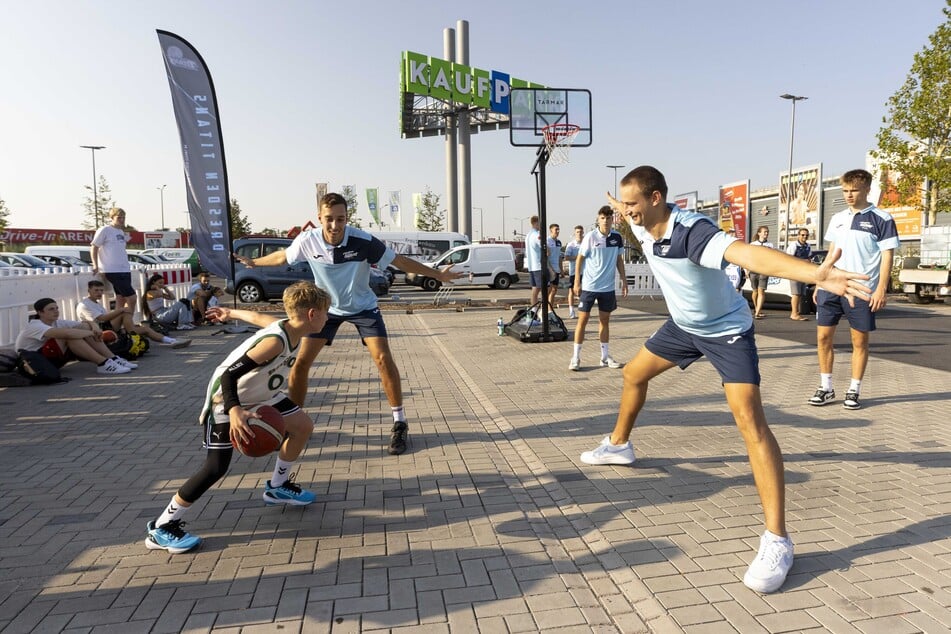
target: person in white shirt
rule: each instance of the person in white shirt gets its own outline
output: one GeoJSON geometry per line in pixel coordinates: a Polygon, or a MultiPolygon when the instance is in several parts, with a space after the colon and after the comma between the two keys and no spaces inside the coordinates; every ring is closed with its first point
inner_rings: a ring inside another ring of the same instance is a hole
{"type": "MultiPolygon", "coordinates": [[[[754,304],[754,318],[761,319],[766,316],[761,312],[765,301],[765,294],[768,284],[769,276],[751,270],[747,270],[747,274],[750,281],[752,292],[752,297],[754,304]]],[[[770,248],[774,248],[773,244],[767,241],[769,234],[769,229],[764,226],[760,226],[757,230],[755,239],[749,244],[770,248]]]]}
{"type": "Polygon", "coordinates": [[[146,326],[133,324],[132,311],[130,307],[118,308],[108,312],[101,302],[104,291],[104,284],[100,280],[94,279],[87,282],[88,296],[79,302],[76,307],[77,315],[83,320],[106,326],[115,331],[123,330],[128,333],[136,333],[160,344],[177,349],[191,345],[192,339],[176,339],[161,334],[146,326]]]}
{"type": "Polygon", "coordinates": [[[110,224],[99,228],[94,235],[91,244],[91,256],[94,274],[103,274],[106,280],[111,283],[115,291],[117,308],[129,307],[135,309],[136,293],[132,285],[131,270],[126,249],[128,237],[125,231],[126,212],[120,208],[113,208],[110,212],[110,224]]]}
{"type": "MultiPolygon", "coordinates": [[[[786,253],[800,259],[811,260],[811,247],[808,241],[809,235],[809,231],[805,228],[800,228],[797,233],[797,240],[791,243],[787,246],[786,253]]],[[[798,321],[807,321],[808,318],[800,314],[801,298],[805,289],[805,284],[791,279],[791,310],[790,319],[798,321]]]]}
{"type": "Polygon", "coordinates": [[[566,245],[564,253],[564,260],[567,265],[568,289],[567,302],[569,306],[568,318],[576,318],[575,307],[577,299],[574,292],[574,282],[576,261],[584,234],[584,228],[581,224],[574,227],[574,239],[566,245]]]}
{"type": "Polygon", "coordinates": [[[52,298],[42,298],[33,303],[36,314],[20,332],[16,339],[15,346],[16,350],[38,351],[55,365],[61,367],[71,360],[77,360],[95,363],[99,374],[126,374],[138,365],[115,356],[101,340],[102,332],[93,322],[61,319],[58,304],[52,298]]]}

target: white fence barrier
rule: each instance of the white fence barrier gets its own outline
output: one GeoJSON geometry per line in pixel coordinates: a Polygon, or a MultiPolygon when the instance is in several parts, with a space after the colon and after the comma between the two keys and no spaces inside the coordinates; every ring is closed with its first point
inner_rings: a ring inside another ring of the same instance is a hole
{"type": "Polygon", "coordinates": [[[654,277],[648,264],[639,264],[629,263],[625,265],[625,273],[628,283],[628,296],[636,296],[662,297],[662,292],[654,277]]]}
{"type": "MultiPolygon", "coordinates": [[[[0,268],[0,347],[10,347],[34,310],[33,305],[36,300],[45,297],[53,298],[59,304],[61,319],[76,319],[76,304],[88,295],[87,283],[95,278],[90,267],[41,269],[0,268]]],[[[185,298],[191,286],[191,271],[188,265],[171,264],[151,266],[132,271],[132,282],[138,293],[134,321],[142,320],[139,303],[148,277],[155,273],[162,273],[177,299],[185,298]]],[[[106,283],[107,294],[103,296],[104,305],[108,308],[109,302],[115,298],[111,285],[106,283]]]]}

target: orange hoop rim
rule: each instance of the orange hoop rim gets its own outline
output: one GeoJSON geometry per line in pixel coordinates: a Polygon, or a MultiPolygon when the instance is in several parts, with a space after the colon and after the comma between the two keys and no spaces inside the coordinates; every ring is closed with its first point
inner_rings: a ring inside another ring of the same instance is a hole
{"type": "Polygon", "coordinates": [[[564,139],[569,139],[579,133],[581,129],[579,125],[560,123],[555,123],[543,127],[542,132],[546,141],[549,145],[553,145],[564,139]]]}

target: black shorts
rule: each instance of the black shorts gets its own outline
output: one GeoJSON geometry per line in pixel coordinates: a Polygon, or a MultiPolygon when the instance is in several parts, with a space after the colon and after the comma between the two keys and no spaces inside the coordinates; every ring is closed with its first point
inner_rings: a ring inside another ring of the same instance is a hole
{"type": "MultiPolygon", "coordinates": [[[[213,407],[212,414],[204,422],[203,449],[231,449],[230,430],[230,416],[224,412],[223,404],[219,404],[213,407]]],[[[244,408],[249,409],[261,405],[269,405],[275,408],[284,416],[294,413],[301,408],[283,393],[279,392],[272,398],[265,403],[241,404],[244,408]]]]}
{"type": "Polygon", "coordinates": [[[318,333],[307,335],[311,338],[326,340],[326,345],[331,345],[341,324],[348,322],[355,325],[362,339],[377,337],[387,338],[387,332],[379,307],[352,315],[345,316],[330,314],[323,329],[318,333]]]}
{"type": "Polygon", "coordinates": [[[758,364],[758,352],[756,347],[753,327],[742,333],[713,337],[703,337],[686,332],[669,319],[664,325],[645,342],[645,347],[652,353],[685,369],[702,356],[706,356],[719,374],[723,383],[738,383],[759,385],[761,380],[758,364]]]}
{"type": "Polygon", "coordinates": [[[136,292],[132,286],[131,279],[131,273],[108,273],[104,273],[106,279],[112,286],[117,296],[126,297],[132,297],[136,295],[136,292]]]}

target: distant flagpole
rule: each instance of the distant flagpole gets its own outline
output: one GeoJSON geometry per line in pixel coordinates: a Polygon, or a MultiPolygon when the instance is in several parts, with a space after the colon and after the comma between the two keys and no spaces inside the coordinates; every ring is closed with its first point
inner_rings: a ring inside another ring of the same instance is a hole
{"type": "Polygon", "coordinates": [[[174,113],[178,126],[183,156],[187,203],[192,229],[192,242],[198,253],[204,268],[218,276],[234,279],[234,263],[231,255],[232,247],[228,181],[218,106],[211,74],[200,54],[183,38],[167,31],[157,30],[172,98],[174,113]]]}

